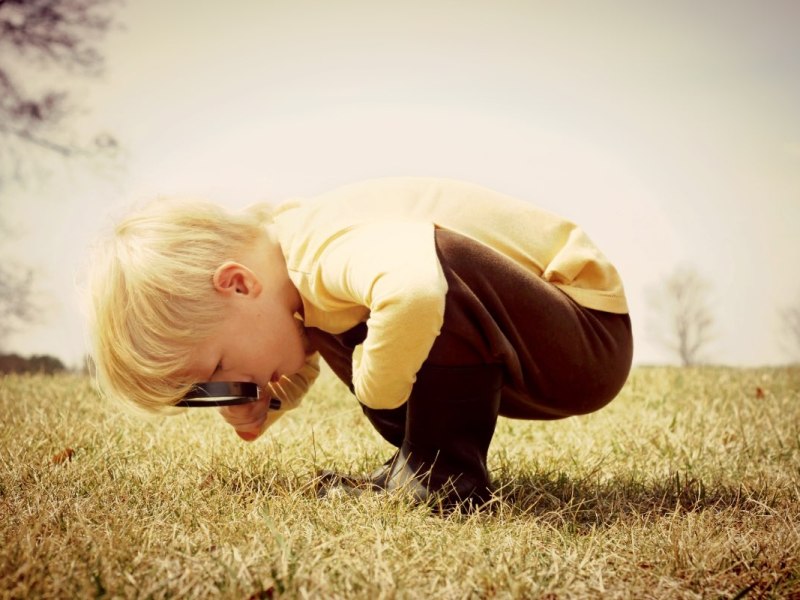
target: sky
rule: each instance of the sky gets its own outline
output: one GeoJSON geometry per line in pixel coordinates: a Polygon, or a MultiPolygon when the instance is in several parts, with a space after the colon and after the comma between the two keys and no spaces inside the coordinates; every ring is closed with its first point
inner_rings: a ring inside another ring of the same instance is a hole
{"type": "Polygon", "coordinates": [[[1,215],[14,233],[0,242],[4,257],[35,269],[41,321],[2,341],[6,351],[55,354],[69,365],[77,365],[88,349],[79,292],[90,243],[134,202],[163,194],[201,195],[233,207],[318,193],[344,183],[377,176],[418,175],[466,179],[524,199],[577,221],[621,271],[631,308],[638,364],[672,362],[676,359],[651,339],[647,325],[654,316],[646,298],[679,264],[694,267],[709,283],[716,335],[705,356],[712,363],[748,366],[783,363],[792,358],[781,343],[779,309],[800,303],[800,235],[800,8],[794,0],[624,1],[408,1],[401,3],[347,0],[332,2],[241,0],[236,2],[135,0],[119,7],[120,27],[101,44],[108,66],[101,80],[73,83],[85,112],[73,123],[79,132],[109,131],[125,149],[114,167],[46,164],[49,176],[0,190],[1,215]]]}

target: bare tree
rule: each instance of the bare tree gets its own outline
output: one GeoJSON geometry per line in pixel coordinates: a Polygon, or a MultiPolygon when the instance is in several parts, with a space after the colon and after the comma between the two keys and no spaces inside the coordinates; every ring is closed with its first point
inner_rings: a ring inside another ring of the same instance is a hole
{"type": "Polygon", "coordinates": [[[113,23],[110,8],[120,0],[0,0],[0,165],[4,165],[0,178],[15,177],[20,180],[20,170],[29,157],[27,149],[61,157],[87,156],[114,150],[118,144],[110,134],[95,134],[89,141],[77,139],[65,126],[78,110],[70,101],[70,92],[64,81],[64,75],[91,77],[102,74],[105,60],[95,44],[108,32],[113,23]]]}
{"type": "Polygon", "coordinates": [[[32,270],[19,268],[15,269],[7,265],[0,265],[0,350],[4,350],[4,342],[10,334],[17,330],[22,323],[32,322],[35,318],[36,307],[31,300],[32,283],[33,279],[32,270]]]}
{"type": "Polygon", "coordinates": [[[800,297],[793,306],[788,306],[780,311],[780,316],[782,327],[781,334],[785,349],[790,356],[794,359],[800,358],[800,297]]]}
{"type": "MultiPolygon", "coordinates": [[[[64,75],[87,77],[98,76],[103,70],[105,60],[95,44],[112,28],[111,7],[121,0],[0,0],[0,193],[9,179],[21,183],[25,178],[27,164],[37,164],[47,157],[68,158],[79,156],[89,157],[112,153],[117,147],[116,139],[107,134],[96,134],[87,141],[75,137],[66,126],[78,110],[70,101],[70,93],[64,75]]],[[[0,263],[0,347],[11,332],[32,319],[36,310],[32,302],[32,270],[12,266],[8,260],[0,263]]],[[[8,229],[0,220],[0,235],[7,237],[8,229]]]]}
{"type": "Polygon", "coordinates": [[[664,348],[677,355],[683,366],[691,366],[699,363],[703,356],[703,351],[714,338],[713,326],[714,320],[710,305],[710,297],[711,285],[694,268],[684,266],[676,268],[661,285],[646,289],[647,301],[652,313],[648,322],[649,333],[653,340],[664,348]]]}

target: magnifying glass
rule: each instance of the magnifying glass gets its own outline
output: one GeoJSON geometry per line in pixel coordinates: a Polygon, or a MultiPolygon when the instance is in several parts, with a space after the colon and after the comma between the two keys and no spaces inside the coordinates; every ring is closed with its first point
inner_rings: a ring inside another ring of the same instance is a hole
{"type": "MultiPolygon", "coordinates": [[[[257,384],[249,382],[203,382],[195,384],[192,388],[176,406],[181,407],[216,407],[246,404],[259,400],[259,389],[257,384]]],[[[271,398],[269,404],[269,410],[279,410],[282,402],[276,398],[271,398]]]]}

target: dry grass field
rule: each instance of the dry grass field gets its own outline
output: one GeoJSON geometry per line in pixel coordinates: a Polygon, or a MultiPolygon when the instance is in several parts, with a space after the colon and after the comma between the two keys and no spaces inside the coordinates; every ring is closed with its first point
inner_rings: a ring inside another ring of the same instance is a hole
{"type": "Polygon", "coordinates": [[[241,442],[211,409],[195,409],[177,417],[152,422],[133,417],[97,397],[89,380],[78,376],[0,378],[0,598],[14,598],[668,598],[800,598],[800,369],[706,369],[636,368],[619,398],[595,415],[546,423],[501,420],[490,453],[490,468],[500,488],[492,510],[472,515],[438,516],[397,496],[316,497],[315,474],[324,468],[360,472],[381,463],[392,451],[369,427],[353,399],[329,375],[322,379],[301,408],[252,445],[241,442]]]}

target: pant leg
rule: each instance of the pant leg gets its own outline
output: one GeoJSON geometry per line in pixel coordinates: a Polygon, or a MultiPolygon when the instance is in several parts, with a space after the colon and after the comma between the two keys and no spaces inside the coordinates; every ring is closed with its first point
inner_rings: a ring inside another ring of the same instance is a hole
{"type": "MultiPolygon", "coordinates": [[[[335,335],[323,331],[317,328],[307,328],[306,333],[311,344],[315,348],[337,376],[353,393],[352,372],[352,355],[356,346],[364,341],[367,331],[366,323],[362,323],[341,334],[335,335]]],[[[362,410],[372,425],[385,440],[396,447],[400,447],[404,439],[406,419],[406,404],[394,409],[382,410],[374,409],[360,403],[362,410]]]]}
{"type": "MultiPolygon", "coordinates": [[[[592,412],[607,404],[621,390],[630,369],[632,350],[630,317],[583,308],[554,286],[483,244],[451,231],[436,228],[435,237],[437,251],[448,285],[443,326],[425,363],[437,366],[464,366],[498,363],[504,367],[505,381],[501,398],[500,414],[507,417],[526,419],[555,419],[592,412]]],[[[313,328],[307,330],[311,342],[336,374],[352,389],[352,352],[366,335],[366,323],[361,323],[347,332],[335,335],[313,328]]]]}
{"type": "Polygon", "coordinates": [[[312,327],[305,328],[310,345],[319,352],[321,356],[331,368],[335,375],[353,392],[352,371],[352,356],[356,346],[362,343],[367,333],[367,323],[363,322],[340,334],[332,334],[320,329],[312,327]]]}
{"type": "Polygon", "coordinates": [[[632,359],[632,336],[629,316],[596,311],[581,306],[556,287],[490,248],[454,232],[436,229],[436,247],[448,285],[443,329],[426,361],[438,365],[458,365],[484,363],[501,363],[505,371],[505,383],[502,394],[500,414],[506,417],[528,419],[554,419],[596,411],[613,399],[627,379],[632,359]]]}

